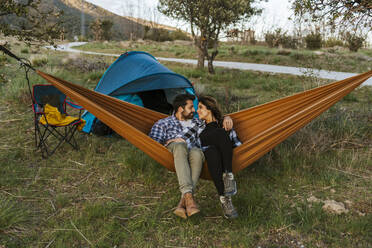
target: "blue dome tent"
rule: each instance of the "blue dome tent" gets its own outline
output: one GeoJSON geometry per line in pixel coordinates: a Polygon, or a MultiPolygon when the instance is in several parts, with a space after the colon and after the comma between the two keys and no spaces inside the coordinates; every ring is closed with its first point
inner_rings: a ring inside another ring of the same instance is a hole
{"type": "MultiPolygon", "coordinates": [[[[187,93],[195,95],[194,89],[190,81],[183,76],[175,73],[157,61],[156,58],[145,52],[133,51],[122,54],[106,71],[95,88],[95,91],[141,106],[160,112],[167,114],[172,112],[171,104],[176,94],[187,93]]],[[[87,122],[82,131],[89,133],[92,131],[93,124],[96,122],[96,117],[89,112],[85,112],[82,117],[87,122]]],[[[196,99],[194,104],[197,104],[196,99]]]]}

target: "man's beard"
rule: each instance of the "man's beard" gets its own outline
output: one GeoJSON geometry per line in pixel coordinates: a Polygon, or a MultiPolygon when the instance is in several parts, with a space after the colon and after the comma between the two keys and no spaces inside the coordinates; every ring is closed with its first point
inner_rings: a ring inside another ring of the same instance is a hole
{"type": "Polygon", "coordinates": [[[184,114],[185,110],[184,112],[183,110],[182,115],[185,120],[192,119],[193,118],[193,114],[195,113],[191,112],[187,115],[184,114]]]}

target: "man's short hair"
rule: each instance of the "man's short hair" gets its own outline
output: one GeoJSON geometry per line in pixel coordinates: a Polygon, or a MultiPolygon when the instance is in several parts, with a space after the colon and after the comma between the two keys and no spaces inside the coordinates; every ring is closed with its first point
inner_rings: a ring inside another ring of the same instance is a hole
{"type": "Polygon", "coordinates": [[[174,99],[173,104],[173,108],[175,112],[177,112],[179,107],[185,108],[184,107],[186,106],[187,102],[187,100],[189,100],[193,101],[195,98],[195,96],[190,94],[178,94],[174,99]]]}

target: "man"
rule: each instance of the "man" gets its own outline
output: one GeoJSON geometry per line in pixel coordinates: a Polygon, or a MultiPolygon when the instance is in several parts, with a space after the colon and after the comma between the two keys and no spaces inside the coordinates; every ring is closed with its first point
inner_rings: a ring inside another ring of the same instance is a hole
{"type": "MultiPolygon", "coordinates": [[[[193,198],[193,193],[201,172],[202,166],[205,159],[203,154],[198,136],[204,127],[204,122],[194,117],[195,109],[193,103],[195,96],[188,94],[181,94],[176,96],[173,102],[174,115],[168,117],[160,120],[155,123],[150,132],[149,136],[153,139],[162,144],[173,154],[175,167],[181,193],[181,200],[173,213],[183,218],[186,218],[200,212],[193,198]]],[[[225,117],[223,125],[229,131],[232,127],[232,121],[230,117],[225,117]]]]}

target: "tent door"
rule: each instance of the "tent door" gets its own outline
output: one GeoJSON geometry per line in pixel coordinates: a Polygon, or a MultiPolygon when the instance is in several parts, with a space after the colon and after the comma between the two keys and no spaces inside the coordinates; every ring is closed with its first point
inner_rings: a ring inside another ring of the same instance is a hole
{"type": "Polygon", "coordinates": [[[137,93],[139,97],[140,97],[143,103],[144,107],[155,111],[169,115],[172,114],[173,110],[172,104],[168,102],[165,92],[162,88],[158,90],[146,91],[137,93]]]}

